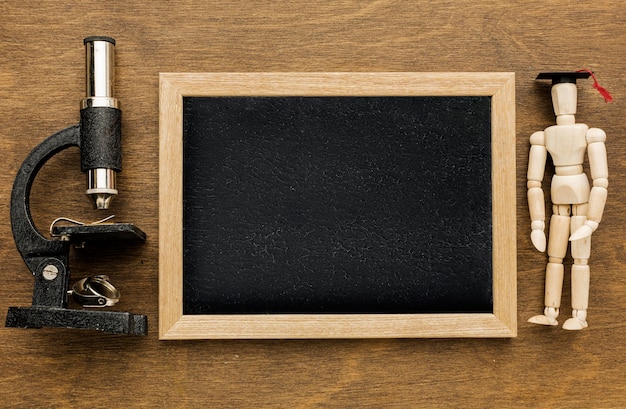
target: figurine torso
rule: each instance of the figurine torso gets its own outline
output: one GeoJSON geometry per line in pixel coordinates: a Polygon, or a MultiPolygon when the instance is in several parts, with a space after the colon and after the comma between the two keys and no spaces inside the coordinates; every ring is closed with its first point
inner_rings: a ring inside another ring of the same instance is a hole
{"type": "Polygon", "coordinates": [[[579,204],[588,202],[590,188],[588,178],[583,172],[583,162],[587,146],[586,135],[589,128],[584,124],[574,124],[570,125],[556,125],[545,129],[545,138],[546,148],[552,158],[555,168],[555,175],[552,180],[551,192],[552,202],[556,204],[579,204]]]}

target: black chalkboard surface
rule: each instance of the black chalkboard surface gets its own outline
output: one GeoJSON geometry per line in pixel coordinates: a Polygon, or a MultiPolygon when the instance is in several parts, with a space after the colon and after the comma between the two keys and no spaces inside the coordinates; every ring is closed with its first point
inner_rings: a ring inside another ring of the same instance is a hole
{"type": "Polygon", "coordinates": [[[279,73],[160,73],[159,180],[159,338],[165,340],[219,338],[365,338],[396,337],[513,337],[517,331],[516,289],[515,74],[509,73],[279,73]]]}
{"type": "Polygon", "coordinates": [[[242,313],[355,313],[492,312],[491,139],[491,98],[487,96],[451,97],[184,97],[183,102],[183,314],[242,313]]]}

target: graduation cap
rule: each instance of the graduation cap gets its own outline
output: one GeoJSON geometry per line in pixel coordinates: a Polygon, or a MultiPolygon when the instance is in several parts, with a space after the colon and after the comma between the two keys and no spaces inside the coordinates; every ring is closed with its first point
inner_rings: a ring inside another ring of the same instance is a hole
{"type": "Polygon", "coordinates": [[[535,80],[552,80],[552,85],[563,83],[571,83],[576,84],[576,79],[586,79],[591,76],[594,82],[593,87],[597,89],[604,98],[606,102],[612,102],[613,98],[609,92],[599,84],[593,72],[589,70],[584,69],[579,71],[567,72],[543,72],[538,74],[535,80]]]}
{"type": "Polygon", "coordinates": [[[535,80],[552,80],[552,85],[560,83],[574,83],[575,85],[577,79],[586,79],[590,77],[592,72],[586,71],[576,71],[572,72],[543,72],[538,74],[535,80]]]}

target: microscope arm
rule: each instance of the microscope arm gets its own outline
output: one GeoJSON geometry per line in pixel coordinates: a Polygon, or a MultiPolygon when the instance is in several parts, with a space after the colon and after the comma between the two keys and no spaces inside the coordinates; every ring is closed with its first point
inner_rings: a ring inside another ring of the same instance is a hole
{"type": "Polygon", "coordinates": [[[79,146],[80,134],[79,125],[73,125],[50,136],[32,150],[20,167],[14,182],[11,198],[11,207],[10,214],[14,240],[19,252],[30,270],[35,276],[38,267],[42,260],[48,257],[60,258],[69,253],[69,243],[56,240],[50,240],[41,235],[34,224],[30,210],[30,194],[33,182],[39,171],[50,158],[66,148],[79,146]]]}

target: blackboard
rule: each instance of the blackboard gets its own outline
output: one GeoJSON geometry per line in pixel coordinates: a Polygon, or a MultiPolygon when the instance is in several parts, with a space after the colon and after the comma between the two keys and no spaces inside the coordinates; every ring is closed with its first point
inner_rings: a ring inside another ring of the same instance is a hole
{"type": "Polygon", "coordinates": [[[186,97],[183,101],[183,286],[184,314],[239,313],[488,312],[492,311],[491,244],[491,97],[438,97],[186,97]]]}
{"type": "MultiPolygon", "coordinates": [[[[257,318],[264,317],[333,318],[377,320],[391,315],[397,318],[494,315],[494,277],[499,274],[494,252],[498,237],[494,237],[494,214],[502,211],[494,206],[494,197],[500,195],[496,170],[506,164],[494,155],[494,126],[499,129],[494,104],[495,93],[435,95],[333,95],[292,92],[286,96],[254,90],[264,81],[248,83],[251,88],[242,96],[237,90],[219,95],[177,95],[176,125],[180,140],[177,163],[180,170],[180,253],[175,256],[182,266],[177,283],[179,317],[189,320],[257,318]]],[[[268,331],[266,337],[282,337],[286,334],[268,331]]],[[[218,334],[195,334],[199,337],[222,337],[218,334]]],[[[234,337],[248,337],[245,332],[234,337]]]]}

